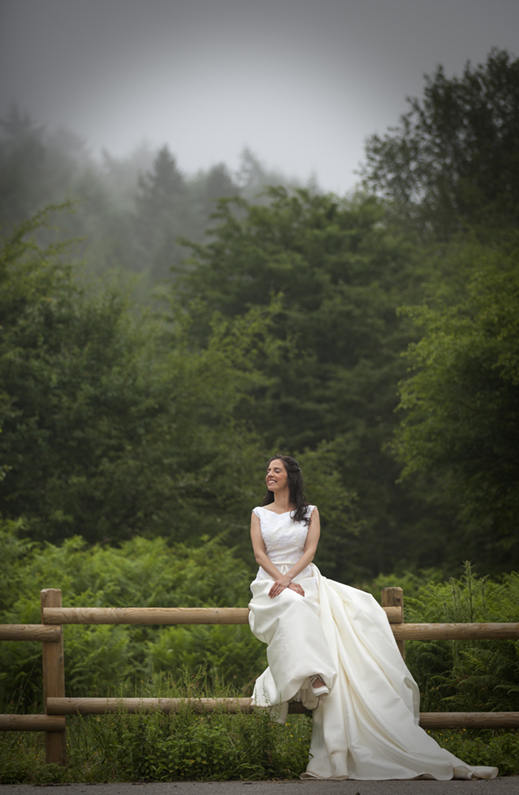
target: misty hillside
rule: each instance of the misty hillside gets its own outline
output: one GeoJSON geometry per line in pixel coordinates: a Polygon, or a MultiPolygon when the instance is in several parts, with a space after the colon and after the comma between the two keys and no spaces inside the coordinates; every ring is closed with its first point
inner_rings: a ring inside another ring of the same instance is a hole
{"type": "MultiPolygon", "coordinates": [[[[97,274],[113,271],[139,276],[137,293],[144,297],[154,285],[171,279],[171,268],[178,266],[187,253],[178,237],[199,243],[204,241],[219,199],[234,197],[266,201],[262,193],[267,185],[290,183],[281,174],[265,169],[250,150],[243,149],[239,169],[233,174],[223,162],[189,176],[180,171],[174,155],[166,145],[155,151],[143,143],[127,158],[116,158],[104,150],[100,159],[92,157],[86,141],[64,129],[49,131],[13,104],[7,117],[0,121],[0,226],[7,231],[49,205],[70,202],[70,212],[55,217],[60,238],[76,239],[75,256],[84,260],[88,271],[97,274]]],[[[49,239],[49,232],[42,238],[49,239]]]]}

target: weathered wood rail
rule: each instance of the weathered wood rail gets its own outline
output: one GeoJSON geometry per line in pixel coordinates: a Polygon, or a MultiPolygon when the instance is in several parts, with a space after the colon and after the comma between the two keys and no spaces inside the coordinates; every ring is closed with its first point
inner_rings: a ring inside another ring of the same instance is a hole
{"type": "MultiPolygon", "coordinates": [[[[0,731],[45,731],[46,759],[48,763],[66,764],[66,716],[76,714],[109,714],[122,709],[132,712],[176,711],[188,702],[198,711],[250,712],[254,709],[251,698],[208,698],[196,699],[144,698],[66,698],[65,693],[63,626],[69,624],[187,625],[198,624],[236,625],[248,623],[249,608],[121,608],[63,607],[61,589],[43,589],[41,593],[41,609],[42,623],[38,625],[0,625],[0,640],[23,641],[41,641],[45,715],[0,715],[0,731]]],[[[470,623],[404,624],[403,591],[398,587],[382,589],[382,603],[401,653],[405,658],[405,640],[519,639],[519,623],[470,623]]],[[[452,728],[519,728],[519,712],[475,713],[420,713],[420,725],[427,729],[452,728]]],[[[306,711],[300,703],[289,704],[289,710],[292,714],[306,711]]]]}

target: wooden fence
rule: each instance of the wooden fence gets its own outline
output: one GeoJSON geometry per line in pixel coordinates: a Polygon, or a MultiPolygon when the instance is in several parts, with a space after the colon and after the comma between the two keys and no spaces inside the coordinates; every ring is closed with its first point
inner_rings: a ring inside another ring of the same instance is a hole
{"type": "MultiPolygon", "coordinates": [[[[0,625],[0,640],[42,641],[42,651],[44,702],[45,713],[41,715],[0,714],[0,731],[45,731],[46,762],[66,765],[66,716],[73,714],[108,714],[125,707],[129,712],[149,712],[157,709],[167,712],[176,711],[188,699],[148,698],[66,698],[65,693],[63,626],[67,624],[146,624],[150,625],[207,624],[247,624],[249,609],[244,608],[68,608],[63,606],[61,589],[43,589],[41,593],[41,625],[0,625]]],[[[405,657],[405,640],[519,639],[519,623],[476,623],[404,624],[403,591],[398,586],[382,589],[382,603],[401,653],[405,657]]],[[[420,725],[427,729],[452,728],[519,728],[519,712],[481,713],[420,713],[420,725]]],[[[252,711],[251,698],[191,699],[193,708],[201,711],[222,710],[227,712],[252,711]]],[[[298,702],[288,705],[291,713],[305,712],[303,706],[298,702]]]]}

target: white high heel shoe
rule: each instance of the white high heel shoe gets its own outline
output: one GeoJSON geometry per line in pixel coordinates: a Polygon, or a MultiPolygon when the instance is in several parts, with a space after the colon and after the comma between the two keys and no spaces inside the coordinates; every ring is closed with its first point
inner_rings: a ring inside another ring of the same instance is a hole
{"type": "Polygon", "coordinates": [[[313,695],[318,699],[318,707],[325,701],[329,694],[329,688],[324,684],[324,681],[321,675],[317,674],[309,678],[312,691],[313,695]],[[314,682],[319,679],[323,684],[319,686],[315,687],[314,682]]]}

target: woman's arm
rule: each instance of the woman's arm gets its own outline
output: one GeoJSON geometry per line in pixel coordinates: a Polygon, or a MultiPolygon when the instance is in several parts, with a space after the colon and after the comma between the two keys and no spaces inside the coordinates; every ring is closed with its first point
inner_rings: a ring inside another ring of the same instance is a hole
{"type": "Polygon", "coordinates": [[[256,514],[252,512],[251,521],[251,538],[255,559],[258,564],[275,581],[280,580],[283,576],[267,556],[266,550],[261,532],[260,521],[256,514]]]}
{"type": "Polygon", "coordinates": [[[303,554],[297,562],[287,573],[276,578],[274,584],[269,593],[270,597],[275,597],[287,587],[289,587],[293,579],[311,563],[315,556],[320,536],[320,520],[318,510],[315,506],[312,512],[303,554]]]}

